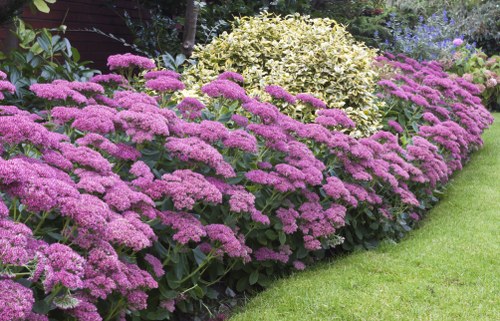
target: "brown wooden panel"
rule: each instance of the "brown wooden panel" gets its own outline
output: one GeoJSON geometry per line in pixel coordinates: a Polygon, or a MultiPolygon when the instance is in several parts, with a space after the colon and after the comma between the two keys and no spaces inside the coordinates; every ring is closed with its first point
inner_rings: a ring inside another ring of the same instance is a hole
{"type": "MultiPolygon", "coordinates": [[[[121,43],[96,33],[79,31],[84,29],[97,28],[103,31],[125,39],[129,42],[132,42],[132,36],[121,17],[106,5],[104,0],[58,0],[55,4],[51,5],[51,12],[47,14],[37,12],[33,13],[28,9],[24,10],[22,17],[25,22],[36,28],[55,28],[64,23],[68,29],[66,35],[73,45],[79,50],[83,60],[91,60],[95,61],[95,67],[106,70],[106,60],[109,55],[119,53],[129,52],[131,49],[122,45],[121,43]]],[[[118,13],[123,14],[124,9],[134,18],[142,17],[147,19],[147,11],[143,9],[139,11],[136,0],[119,0],[114,2],[117,8],[118,13]]],[[[7,32],[4,28],[0,29],[0,46],[7,32]]]]}

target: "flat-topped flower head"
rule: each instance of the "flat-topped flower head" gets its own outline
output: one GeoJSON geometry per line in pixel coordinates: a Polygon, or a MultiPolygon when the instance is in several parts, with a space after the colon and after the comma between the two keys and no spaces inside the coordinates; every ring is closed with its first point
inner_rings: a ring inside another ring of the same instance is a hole
{"type": "Polygon", "coordinates": [[[2,91],[11,93],[12,94],[15,92],[16,88],[15,86],[8,81],[2,80],[0,80],[0,100],[4,99],[5,97],[2,92],[2,91]]]}
{"type": "Polygon", "coordinates": [[[272,97],[279,100],[282,100],[290,104],[295,104],[295,103],[297,99],[283,88],[279,86],[275,85],[265,86],[265,91],[272,97]]]}
{"type": "Polygon", "coordinates": [[[297,94],[295,97],[302,102],[310,105],[315,108],[319,109],[323,109],[327,108],[327,107],[326,103],[310,94],[304,93],[299,93],[301,94],[297,94]]]}
{"type": "Polygon", "coordinates": [[[395,132],[400,133],[402,133],[404,130],[400,124],[397,121],[393,120],[389,120],[388,122],[388,126],[392,128],[395,132]]]}
{"type": "Polygon", "coordinates": [[[130,91],[116,91],[114,94],[114,99],[116,103],[120,108],[129,109],[135,105],[141,103],[156,106],[158,105],[157,101],[152,97],[146,94],[146,93],[130,91]]]}
{"type": "Polygon", "coordinates": [[[33,295],[32,291],[28,288],[12,280],[5,279],[0,281],[0,294],[1,292],[0,301],[1,311],[0,320],[4,321],[15,320],[27,320],[31,313],[32,308],[35,301],[33,295]]]}
{"type": "Polygon", "coordinates": [[[169,137],[164,147],[182,161],[187,161],[204,163],[215,170],[217,174],[227,178],[232,177],[236,175],[230,164],[225,161],[223,157],[216,149],[197,137],[181,138],[169,137]]]}
{"type": "Polygon", "coordinates": [[[228,80],[242,84],[244,83],[244,77],[240,74],[235,72],[227,71],[222,73],[216,78],[219,80],[228,80]]]}
{"type": "Polygon", "coordinates": [[[157,68],[153,60],[145,57],[134,55],[130,53],[122,54],[113,55],[109,56],[107,60],[107,64],[110,70],[134,68],[143,69],[147,70],[157,68]]]}
{"type": "Polygon", "coordinates": [[[202,237],[206,236],[206,232],[204,227],[198,219],[192,214],[187,213],[183,212],[179,212],[165,211],[166,212],[161,212],[159,216],[162,223],[168,226],[176,231],[174,235],[173,234],[173,239],[181,244],[185,245],[191,241],[196,242],[200,242],[202,237]]]}
{"type": "Polygon", "coordinates": [[[226,99],[233,100],[247,101],[249,99],[245,91],[242,87],[235,83],[229,80],[223,80],[225,79],[219,80],[219,79],[203,86],[202,85],[201,91],[205,94],[213,98],[222,97],[226,99]]]}
{"type": "Polygon", "coordinates": [[[237,238],[235,234],[228,226],[221,224],[211,224],[204,227],[209,239],[213,242],[220,244],[221,250],[225,253],[230,257],[238,257],[243,258],[247,257],[250,253],[249,252],[250,249],[245,246],[242,241],[237,238]]]}
{"type": "Polygon", "coordinates": [[[47,294],[55,286],[59,284],[69,289],[79,289],[83,287],[83,281],[85,260],[71,248],[63,244],[55,243],[45,249],[44,253],[47,259],[45,270],[45,277],[43,282],[44,288],[47,294]]]}
{"type": "Polygon", "coordinates": [[[318,116],[315,121],[317,123],[323,126],[328,127],[335,127],[340,126],[344,128],[354,128],[356,125],[347,115],[345,112],[339,109],[322,109],[317,112],[318,116]]]}
{"type": "Polygon", "coordinates": [[[97,75],[92,77],[89,81],[95,83],[111,86],[116,86],[123,85],[127,83],[126,79],[121,75],[115,74],[104,74],[100,75],[97,75]]]}
{"type": "Polygon", "coordinates": [[[247,117],[238,114],[234,114],[231,116],[231,120],[237,125],[241,127],[245,127],[248,125],[249,121],[247,117]]]}
{"type": "Polygon", "coordinates": [[[185,89],[185,85],[179,80],[175,78],[166,76],[159,76],[159,77],[151,79],[147,81],[146,82],[146,87],[153,90],[160,92],[172,92],[181,90],[185,89]]]}
{"type": "Polygon", "coordinates": [[[191,120],[202,117],[201,116],[201,112],[206,106],[197,99],[195,98],[189,97],[185,97],[177,106],[177,108],[181,113],[184,118],[191,119],[191,120]]]}
{"type": "Polygon", "coordinates": [[[153,79],[155,79],[161,77],[167,77],[174,78],[180,80],[181,76],[180,74],[174,71],[170,70],[154,70],[156,71],[151,71],[147,72],[144,76],[144,78],[148,80],[153,79]]]}
{"type": "Polygon", "coordinates": [[[80,82],[76,81],[70,82],[62,80],[56,80],[51,84],[59,84],[67,86],[67,87],[80,93],[85,95],[90,96],[98,94],[104,94],[104,89],[100,84],[92,82],[80,82]]]}
{"type": "Polygon", "coordinates": [[[57,100],[68,101],[73,101],[78,104],[82,104],[87,103],[87,98],[82,94],[77,91],[72,89],[65,83],[55,83],[53,84],[34,84],[29,87],[30,90],[35,93],[35,95],[41,98],[51,101],[57,100]]]}
{"type": "Polygon", "coordinates": [[[146,254],[144,260],[145,258],[145,261],[149,263],[149,264],[153,270],[154,274],[159,278],[165,275],[165,271],[164,271],[162,262],[156,257],[150,254],[146,254]]]}

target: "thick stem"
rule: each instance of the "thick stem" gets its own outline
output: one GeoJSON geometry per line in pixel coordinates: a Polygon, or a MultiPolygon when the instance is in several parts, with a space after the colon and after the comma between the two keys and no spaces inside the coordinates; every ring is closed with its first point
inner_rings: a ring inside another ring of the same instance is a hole
{"type": "Polygon", "coordinates": [[[191,56],[194,48],[196,35],[197,22],[198,16],[200,9],[199,5],[196,0],[187,0],[185,21],[183,37],[182,50],[183,54],[187,57],[191,56]]]}

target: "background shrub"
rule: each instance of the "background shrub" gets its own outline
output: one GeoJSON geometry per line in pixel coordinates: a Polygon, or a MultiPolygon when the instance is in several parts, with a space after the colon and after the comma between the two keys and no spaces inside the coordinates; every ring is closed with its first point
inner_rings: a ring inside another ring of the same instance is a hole
{"type": "MultiPolygon", "coordinates": [[[[452,42],[457,38],[462,39],[465,37],[460,32],[455,20],[449,16],[447,11],[445,10],[434,14],[427,18],[421,16],[416,24],[412,26],[401,20],[399,15],[392,13],[389,20],[386,24],[390,31],[391,37],[384,40],[380,45],[383,50],[391,52],[395,54],[402,53],[420,61],[425,60],[435,60],[450,57],[455,51],[457,46],[452,42]]],[[[474,45],[466,44],[466,47],[470,52],[474,52],[474,45]]]]}
{"type": "Polygon", "coordinates": [[[489,57],[481,51],[477,50],[472,54],[462,46],[453,56],[448,59],[443,59],[443,64],[447,71],[454,73],[475,84],[476,84],[481,91],[481,97],[484,105],[488,108],[494,110],[500,110],[500,56],[496,55],[489,57]]]}
{"type": "Polygon", "coordinates": [[[19,40],[19,45],[17,48],[5,53],[0,52],[0,68],[8,73],[10,82],[16,86],[16,91],[13,95],[7,94],[7,104],[23,105],[24,108],[31,108],[34,103],[35,97],[29,89],[30,84],[51,82],[57,79],[86,81],[99,71],[87,67],[91,63],[87,61],[80,61],[80,55],[77,49],[71,45],[70,41],[64,36],[66,26],[62,26],[57,29],[34,29],[27,25],[20,19],[16,18],[14,21],[16,29],[12,30],[19,40]]]}
{"type": "MultiPolygon", "coordinates": [[[[187,83],[200,85],[215,78],[221,72],[229,70],[241,73],[245,79],[244,86],[250,93],[265,96],[265,85],[279,85],[293,94],[310,93],[325,101],[329,108],[343,108],[357,125],[354,135],[359,136],[375,132],[380,121],[376,102],[372,93],[376,75],[370,67],[375,51],[355,41],[344,28],[331,19],[312,19],[296,15],[283,18],[267,14],[257,17],[237,18],[232,33],[225,33],[206,46],[198,46],[192,56],[198,61],[196,66],[185,71],[184,75],[187,83]]],[[[310,107],[300,107],[283,104],[280,108],[285,113],[297,119],[313,120],[315,111],[310,107]]]]}

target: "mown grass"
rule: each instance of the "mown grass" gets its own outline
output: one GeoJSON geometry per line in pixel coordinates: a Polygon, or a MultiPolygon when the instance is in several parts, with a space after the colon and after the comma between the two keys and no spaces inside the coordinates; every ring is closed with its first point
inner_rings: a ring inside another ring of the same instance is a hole
{"type": "Polygon", "coordinates": [[[384,244],[375,250],[359,252],[317,266],[307,271],[276,282],[271,288],[252,299],[231,321],[263,320],[267,321],[320,320],[437,320],[465,320],[469,321],[500,320],[500,114],[495,114],[496,122],[484,135],[485,147],[474,155],[465,169],[455,175],[441,202],[431,211],[419,229],[413,232],[399,244],[384,244]]]}

